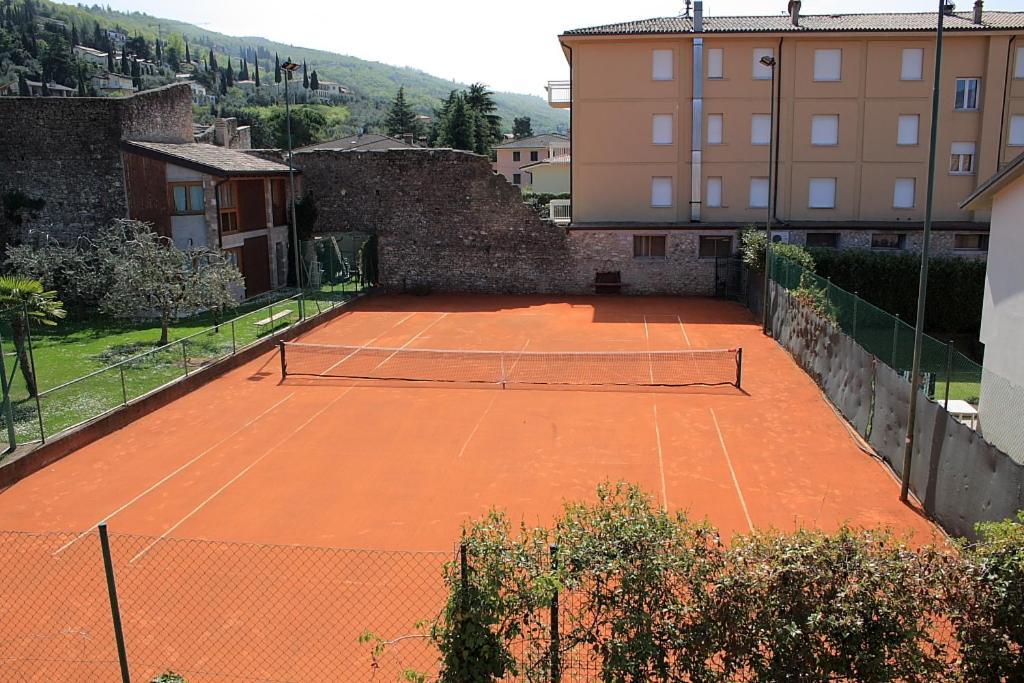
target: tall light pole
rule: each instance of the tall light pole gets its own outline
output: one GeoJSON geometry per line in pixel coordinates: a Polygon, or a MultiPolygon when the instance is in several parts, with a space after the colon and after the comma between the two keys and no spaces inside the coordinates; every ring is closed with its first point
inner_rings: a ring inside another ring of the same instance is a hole
{"type": "Polygon", "coordinates": [[[768,319],[772,234],[771,236],[772,219],[774,211],[774,182],[777,182],[774,171],[774,150],[777,143],[775,132],[776,109],[775,104],[776,58],[765,55],[758,61],[771,70],[770,119],[770,136],[768,169],[769,173],[768,202],[768,213],[766,221],[766,244],[764,258],[764,274],[762,312],[763,334],[769,334],[769,317],[768,319]]]}
{"type": "MultiPolygon", "coordinates": [[[[297,232],[296,207],[296,191],[294,174],[289,91],[288,85],[293,73],[299,69],[300,65],[291,61],[290,58],[286,58],[285,62],[280,65],[281,70],[284,71],[287,139],[288,154],[287,158],[291,201],[291,233],[294,251],[294,262],[296,282],[297,287],[301,293],[302,285],[301,280],[300,249],[297,232]]],[[[300,318],[303,317],[300,311],[300,318]]]]}
{"type": "Polygon", "coordinates": [[[937,139],[941,77],[942,44],[944,21],[948,0],[939,0],[937,24],[932,100],[926,206],[923,231],[912,366],[910,379],[911,388],[901,483],[900,501],[907,502],[909,491],[914,442],[914,435],[922,348],[928,277],[933,206],[937,139]]]}

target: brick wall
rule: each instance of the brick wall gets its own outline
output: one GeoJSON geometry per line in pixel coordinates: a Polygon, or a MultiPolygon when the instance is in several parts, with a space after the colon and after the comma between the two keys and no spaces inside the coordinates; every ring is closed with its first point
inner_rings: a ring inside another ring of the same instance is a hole
{"type": "Polygon", "coordinates": [[[192,138],[191,90],[187,84],[176,84],[122,98],[0,98],[0,197],[10,197],[17,193],[46,202],[34,217],[22,214],[21,226],[0,214],[0,243],[16,242],[27,238],[33,230],[48,233],[61,240],[70,240],[80,235],[93,233],[97,227],[127,214],[123,169],[119,141],[123,139],[171,142],[190,142],[192,138]]]}

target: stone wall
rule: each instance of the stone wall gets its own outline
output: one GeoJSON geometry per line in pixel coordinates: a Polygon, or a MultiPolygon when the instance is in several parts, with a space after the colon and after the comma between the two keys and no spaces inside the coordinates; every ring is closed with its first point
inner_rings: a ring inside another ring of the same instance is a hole
{"type": "Polygon", "coordinates": [[[122,139],[170,142],[192,142],[191,90],[187,84],[176,84],[122,98],[0,98],[0,195],[6,207],[0,218],[0,244],[29,239],[33,232],[46,233],[65,241],[94,232],[97,227],[127,214],[123,167],[119,144],[122,139]],[[24,199],[44,201],[37,211],[12,211],[24,199]]]}
{"type": "MultiPolygon", "coordinates": [[[[789,231],[791,244],[805,245],[807,232],[839,232],[839,249],[871,249],[871,234],[877,231],[866,229],[843,229],[839,230],[825,229],[808,230],[804,229],[778,228],[776,229],[789,231]]],[[[945,227],[933,230],[929,250],[933,256],[973,258],[985,259],[987,252],[962,250],[955,249],[955,235],[959,232],[977,234],[978,229],[952,230],[945,227]]],[[[921,230],[910,229],[905,232],[905,250],[915,254],[921,252],[923,234],[921,230]]],[[[890,230],[880,230],[876,232],[895,232],[890,230]]],[[[982,234],[988,234],[986,229],[982,234]]]]}

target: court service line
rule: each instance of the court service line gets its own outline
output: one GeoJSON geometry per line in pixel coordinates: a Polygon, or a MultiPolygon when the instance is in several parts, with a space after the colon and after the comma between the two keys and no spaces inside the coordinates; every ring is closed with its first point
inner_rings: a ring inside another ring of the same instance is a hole
{"type": "MultiPolygon", "coordinates": [[[[257,465],[275,450],[301,431],[349,393],[356,385],[351,385],[315,413],[306,421],[297,427],[272,446],[213,493],[177,522],[166,530],[132,558],[129,562],[131,564],[138,560],[158,543],[196,514],[210,502],[257,465]]],[[[403,345],[399,350],[406,347],[448,314],[446,313],[431,323],[403,345]]],[[[377,367],[384,364],[386,360],[380,362],[377,367]]]]}
{"type": "Polygon", "coordinates": [[[680,316],[677,313],[676,317],[682,332],[685,341],[688,347],[693,347],[688,336],[685,326],[682,321],[680,316]]]}
{"type": "Polygon", "coordinates": [[[292,392],[266,410],[254,417],[222,439],[218,441],[147,488],[130,500],[108,514],[102,519],[67,543],[53,552],[54,557],[59,554],[87,535],[101,523],[109,520],[132,505],[217,448],[233,438],[263,417],[270,413],[294,396],[296,392],[292,392]]]}
{"type": "Polygon", "coordinates": [[[663,504],[663,509],[666,513],[668,510],[667,489],[662,445],[660,431],[656,399],[652,402],[653,412],[655,436],[656,440],[663,504]]]}
{"type": "Polygon", "coordinates": [[[737,494],[750,531],[754,531],[754,526],[742,491],[729,453],[726,447],[722,433],[717,418],[713,408],[709,408],[721,447],[727,463],[734,485],[737,494]]]}
{"type": "MultiPolygon", "coordinates": [[[[497,398],[499,393],[495,391],[492,396],[491,400],[483,413],[478,419],[470,433],[467,437],[460,450],[457,457],[458,459],[462,458],[469,444],[484,420],[489,413],[497,398]]],[[[528,339],[518,353],[521,354],[525,351],[531,340],[528,339]]],[[[519,355],[509,369],[509,373],[519,361],[519,355]]]]}
{"type": "Polygon", "coordinates": [[[384,335],[414,316],[417,312],[413,311],[392,325],[392,326],[381,332],[373,338],[359,346],[347,355],[320,373],[321,376],[325,375],[332,370],[346,361],[354,355],[360,350],[364,349],[384,335]]]}

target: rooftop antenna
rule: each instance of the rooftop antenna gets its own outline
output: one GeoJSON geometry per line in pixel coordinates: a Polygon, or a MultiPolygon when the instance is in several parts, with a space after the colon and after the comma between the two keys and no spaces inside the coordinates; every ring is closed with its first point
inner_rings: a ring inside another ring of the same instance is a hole
{"type": "Polygon", "coordinates": [[[690,17],[692,0],[685,0],[685,11],[684,16],[686,17],[690,17]]]}

